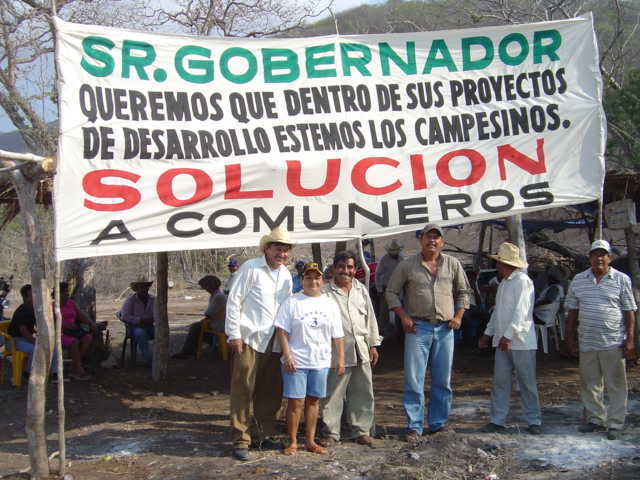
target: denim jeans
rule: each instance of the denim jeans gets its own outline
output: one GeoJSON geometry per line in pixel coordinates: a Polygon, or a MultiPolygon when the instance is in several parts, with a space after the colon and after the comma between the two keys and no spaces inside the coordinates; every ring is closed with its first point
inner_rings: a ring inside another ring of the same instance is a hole
{"type": "Polygon", "coordinates": [[[136,325],[133,329],[133,333],[137,347],[140,349],[143,361],[147,363],[151,363],[152,359],[152,353],[149,347],[149,341],[154,339],[154,326],[142,326],[136,325]]]}
{"type": "Polygon", "coordinates": [[[428,418],[428,425],[430,432],[447,425],[452,399],[452,392],[450,384],[454,345],[454,335],[447,323],[432,324],[427,322],[417,321],[415,334],[407,333],[405,337],[404,364],[405,373],[403,403],[407,417],[407,429],[422,434],[424,427],[424,383],[427,366],[431,368],[431,382],[429,395],[428,418]]]}
{"type": "MultiPolygon", "coordinates": [[[[32,367],[33,357],[35,348],[35,344],[31,343],[23,337],[14,337],[15,345],[17,350],[28,354],[28,361],[27,372],[30,372],[32,367]]],[[[56,351],[54,348],[54,353],[52,361],[51,369],[51,373],[56,373],[57,365],[57,358],[56,351]]]]}

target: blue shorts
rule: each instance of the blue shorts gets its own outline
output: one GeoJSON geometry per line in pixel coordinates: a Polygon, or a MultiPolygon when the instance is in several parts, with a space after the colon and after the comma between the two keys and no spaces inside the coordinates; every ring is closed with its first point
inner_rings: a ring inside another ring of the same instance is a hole
{"type": "Polygon", "coordinates": [[[327,380],[329,368],[317,369],[298,369],[293,373],[288,373],[283,365],[281,365],[282,376],[283,380],[283,397],[288,398],[301,399],[310,396],[320,398],[324,398],[326,394],[327,380]]]}

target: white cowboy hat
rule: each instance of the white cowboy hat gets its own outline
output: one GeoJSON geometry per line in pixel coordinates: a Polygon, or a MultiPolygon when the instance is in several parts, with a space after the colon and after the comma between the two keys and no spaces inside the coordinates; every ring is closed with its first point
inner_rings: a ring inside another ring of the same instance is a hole
{"type": "Polygon", "coordinates": [[[517,246],[513,244],[508,242],[503,242],[499,247],[498,251],[496,255],[489,255],[489,257],[495,260],[508,265],[512,266],[516,268],[527,268],[528,263],[520,258],[520,250],[517,246]]]}
{"type": "Polygon", "coordinates": [[[401,252],[404,248],[404,245],[398,243],[396,239],[393,239],[390,243],[385,246],[386,251],[390,253],[397,253],[401,252]]]}
{"type": "Polygon", "coordinates": [[[261,238],[259,246],[260,250],[264,252],[266,247],[270,243],[278,243],[287,244],[293,247],[294,243],[291,238],[290,233],[286,230],[284,226],[280,225],[272,230],[269,234],[265,235],[261,238]]]}

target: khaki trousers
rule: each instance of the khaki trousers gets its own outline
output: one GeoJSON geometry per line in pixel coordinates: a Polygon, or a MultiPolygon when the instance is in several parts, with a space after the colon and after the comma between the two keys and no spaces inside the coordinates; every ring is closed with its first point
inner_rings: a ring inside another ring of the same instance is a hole
{"type": "Polygon", "coordinates": [[[323,400],[322,407],[323,421],[326,427],[325,434],[329,437],[340,440],[341,420],[344,407],[346,420],[351,429],[351,434],[355,437],[369,435],[374,420],[374,401],[371,366],[369,362],[363,362],[355,366],[346,368],[343,376],[336,375],[334,368],[330,369],[327,381],[327,390],[328,396],[323,400]]]}
{"type": "Polygon", "coordinates": [[[271,353],[273,343],[272,339],[265,353],[260,353],[244,343],[242,354],[233,353],[230,395],[231,440],[236,448],[248,448],[252,440],[259,442],[276,433],[275,427],[278,412],[281,406],[282,396],[282,380],[280,368],[280,354],[271,353]],[[253,410],[253,423],[251,415],[253,410]]]}
{"type": "Polygon", "coordinates": [[[616,429],[622,429],[624,425],[627,403],[627,385],[625,363],[621,347],[615,349],[598,351],[580,352],[579,366],[581,381],[581,397],[585,410],[587,421],[596,424],[616,429]],[[608,396],[608,411],[604,406],[604,388],[606,388],[608,396]]]}

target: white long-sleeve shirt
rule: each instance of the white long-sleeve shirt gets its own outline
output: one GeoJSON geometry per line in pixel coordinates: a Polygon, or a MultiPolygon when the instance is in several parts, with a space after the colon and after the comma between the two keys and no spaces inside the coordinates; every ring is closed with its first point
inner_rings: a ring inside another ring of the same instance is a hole
{"type": "Polygon", "coordinates": [[[501,337],[511,340],[510,349],[515,350],[537,350],[537,339],[533,320],[534,286],[532,281],[525,272],[516,269],[509,277],[502,280],[498,287],[494,309],[485,331],[486,335],[493,336],[492,345],[497,348],[501,337]]]}
{"type": "MultiPolygon", "coordinates": [[[[274,323],[276,313],[281,303],[292,294],[292,278],[286,266],[280,266],[276,271],[271,269],[264,256],[246,261],[237,272],[227,299],[225,327],[225,332],[230,340],[241,339],[246,344],[258,352],[264,353],[275,330],[274,323]]],[[[274,345],[274,351],[280,351],[279,345],[274,345]]]]}

